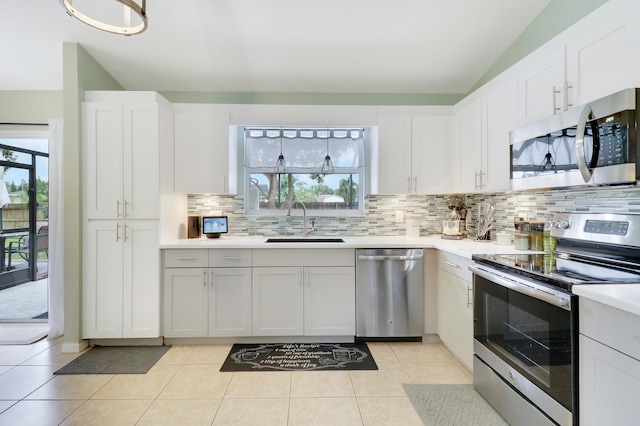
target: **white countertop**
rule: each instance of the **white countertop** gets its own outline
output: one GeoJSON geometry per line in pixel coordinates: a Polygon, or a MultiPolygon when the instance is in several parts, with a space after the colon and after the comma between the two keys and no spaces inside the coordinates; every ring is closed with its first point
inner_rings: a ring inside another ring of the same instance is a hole
{"type": "Polygon", "coordinates": [[[640,283],[636,284],[613,284],[591,285],[572,285],[572,292],[580,297],[582,297],[640,316],[640,283]]]}
{"type": "MultiPolygon", "coordinates": [[[[246,248],[259,249],[266,248],[271,249],[294,248],[323,248],[327,249],[344,248],[434,248],[470,259],[473,254],[524,253],[527,252],[515,250],[514,245],[499,245],[494,242],[477,242],[471,239],[455,240],[442,239],[439,234],[423,237],[413,238],[398,236],[342,237],[345,243],[330,243],[326,242],[314,243],[309,242],[299,243],[265,243],[266,239],[271,237],[262,236],[240,237],[224,236],[214,239],[204,237],[196,239],[183,239],[164,242],[160,245],[160,249],[213,248],[246,248]]],[[[336,238],[333,236],[318,236],[314,235],[309,238],[336,238]]]]}

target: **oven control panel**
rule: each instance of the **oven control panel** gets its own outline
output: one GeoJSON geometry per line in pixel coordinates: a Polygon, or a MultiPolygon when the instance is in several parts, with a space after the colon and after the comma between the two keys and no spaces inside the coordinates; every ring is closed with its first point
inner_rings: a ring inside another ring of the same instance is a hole
{"type": "Polygon", "coordinates": [[[622,236],[627,235],[629,228],[629,222],[623,221],[614,221],[592,220],[586,220],[584,232],[589,233],[605,234],[614,235],[618,235],[622,236]]]}
{"type": "Polygon", "coordinates": [[[633,247],[640,247],[640,214],[590,213],[575,213],[555,213],[552,223],[551,232],[551,236],[556,237],[559,241],[565,239],[580,242],[600,243],[633,247]]]}

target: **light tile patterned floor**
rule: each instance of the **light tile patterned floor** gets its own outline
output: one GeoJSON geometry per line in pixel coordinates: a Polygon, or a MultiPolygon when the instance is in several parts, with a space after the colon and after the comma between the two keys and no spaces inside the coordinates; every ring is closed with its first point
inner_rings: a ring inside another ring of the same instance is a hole
{"type": "Polygon", "coordinates": [[[378,371],[254,372],[223,373],[218,371],[232,345],[190,346],[173,346],[146,375],[77,375],[53,376],[53,372],[75,358],[79,354],[60,354],[62,338],[51,341],[45,340],[26,346],[0,346],[0,425],[220,425],[418,425],[422,424],[401,387],[403,383],[472,383],[471,374],[441,344],[405,343],[368,343],[378,367],[378,371]]]}

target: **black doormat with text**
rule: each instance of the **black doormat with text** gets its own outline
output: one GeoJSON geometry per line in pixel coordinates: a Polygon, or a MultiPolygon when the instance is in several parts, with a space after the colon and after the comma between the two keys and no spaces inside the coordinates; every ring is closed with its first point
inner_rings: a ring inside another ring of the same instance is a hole
{"type": "Polygon", "coordinates": [[[366,343],[310,344],[298,344],[289,343],[285,344],[234,344],[220,370],[224,372],[243,371],[290,371],[313,370],[330,370],[334,371],[347,370],[378,370],[377,366],[368,348],[366,343]]]}

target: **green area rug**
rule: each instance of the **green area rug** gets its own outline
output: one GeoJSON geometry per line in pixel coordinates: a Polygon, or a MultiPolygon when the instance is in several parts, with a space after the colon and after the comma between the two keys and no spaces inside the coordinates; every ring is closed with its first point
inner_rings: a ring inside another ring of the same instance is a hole
{"type": "Polygon", "coordinates": [[[508,424],[470,384],[454,385],[410,384],[404,384],[404,388],[414,408],[426,426],[495,426],[508,424]]]}
{"type": "Polygon", "coordinates": [[[58,375],[83,374],[144,374],[149,371],[162,356],[169,350],[171,346],[94,346],[94,347],[54,373],[58,375]]]}
{"type": "Polygon", "coordinates": [[[220,370],[221,371],[287,371],[310,370],[377,370],[377,366],[366,344],[362,343],[316,344],[290,344],[234,344],[231,350],[220,370]]]}

